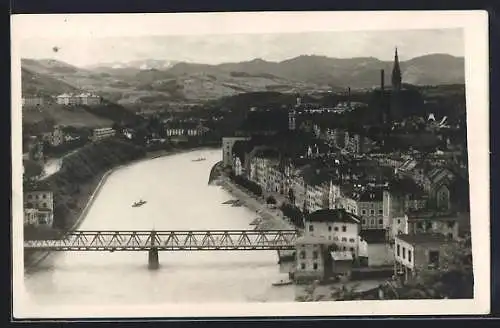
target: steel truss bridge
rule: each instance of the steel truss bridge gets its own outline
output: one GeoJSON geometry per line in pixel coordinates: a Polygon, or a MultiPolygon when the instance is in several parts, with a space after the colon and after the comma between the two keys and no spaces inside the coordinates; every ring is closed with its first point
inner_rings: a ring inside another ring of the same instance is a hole
{"type": "Polygon", "coordinates": [[[68,233],[61,239],[47,240],[28,240],[24,242],[24,249],[29,250],[56,251],[146,251],[152,252],[163,251],[238,251],[261,250],[295,250],[295,244],[298,234],[296,230],[229,230],[183,231],[152,231],[76,231],[68,233]]]}

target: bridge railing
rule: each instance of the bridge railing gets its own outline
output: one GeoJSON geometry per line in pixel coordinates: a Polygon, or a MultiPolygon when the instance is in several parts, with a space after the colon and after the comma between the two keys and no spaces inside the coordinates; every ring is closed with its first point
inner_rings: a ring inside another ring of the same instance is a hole
{"type": "Polygon", "coordinates": [[[50,240],[29,240],[24,242],[24,248],[29,249],[68,250],[145,250],[153,248],[160,250],[269,250],[293,249],[298,235],[297,231],[293,230],[214,230],[210,231],[77,231],[68,233],[64,239],[50,240]]]}

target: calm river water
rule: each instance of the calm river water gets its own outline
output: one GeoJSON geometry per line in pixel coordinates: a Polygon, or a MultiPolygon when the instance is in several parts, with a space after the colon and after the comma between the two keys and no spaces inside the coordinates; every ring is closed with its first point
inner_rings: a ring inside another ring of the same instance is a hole
{"type": "MultiPolygon", "coordinates": [[[[294,290],[292,286],[273,287],[272,283],[287,277],[279,271],[277,254],[273,251],[244,252],[160,252],[160,269],[152,272],[147,269],[147,252],[78,252],[54,253],[34,271],[25,276],[25,290],[31,304],[55,307],[63,305],[122,305],[182,302],[260,302],[294,301],[294,290]]],[[[204,150],[180,154],[141,162],[119,170],[108,177],[79,230],[132,230],[136,229],[177,230],[218,229],[251,229],[250,222],[256,217],[255,213],[243,207],[232,207],[221,203],[233,197],[217,186],[207,186],[210,168],[221,159],[221,150],[204,150]],[[138,208],[131,208],[131,204],[142,198],[148,203],[138,208]],[[195,162],[191,161],[201,156],[205,157],[207,161],[195,162]]]]}

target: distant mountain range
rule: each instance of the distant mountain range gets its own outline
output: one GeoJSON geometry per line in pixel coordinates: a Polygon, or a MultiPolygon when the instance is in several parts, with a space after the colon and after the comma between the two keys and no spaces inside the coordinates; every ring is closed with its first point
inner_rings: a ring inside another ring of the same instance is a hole
{"type": "MultiPolygon", "coordinates": [[[[279,62],[274,62],[257,59],[244,62],[213,65],[162,60],[142,60],[123,63],[108,63],[95,65],[91,67],[79,68],[60,61],[23,59],[23,92],[31,93],[39,87],[41,91],[48,83],[42,83],[44,79],[56,79],[68,88],[83,89],[100,93],[104,96],[123,104],[164,102],[169,101],[191,101],[211,99],[245,92],[262,91],[297,92],[319,91],[376,87],[380,85],[380,70],[384,68],[386,85],[390,84],[390,80],[393,62],[370,57],[349,58],[345,59],[311,55],[297,57],[279,62]],[[34,83],[33,75],[37,76],[39,83],[34,83]]],[[[464,58],[443,54],[431,54],[400,62],[404,83],[418,85],[464,84],[464,58]]]]}
{"type": "Polygon", "coordinates": [[[178,61],[159,60],[151,59],[144,60],[137,60],[126,62],[119,62],[101,63],[85,67],[86,69],[95,70],[111,68],[112,69],[126,69],[126,68],[143,70],[154,69],[164,70],[169,68],[175,65],[178,61]]]}

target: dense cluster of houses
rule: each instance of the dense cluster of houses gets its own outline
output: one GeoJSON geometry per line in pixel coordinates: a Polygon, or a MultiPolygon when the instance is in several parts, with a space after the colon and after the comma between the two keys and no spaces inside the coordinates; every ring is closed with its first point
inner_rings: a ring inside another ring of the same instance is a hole
{"type": "Polygon", "coordinates": [[[22,98],[22,108],[35,108],[40,107],[47,104],[54,103],[54,102],[59,105],[71,106],[78,105],[99,105],[102,101],[102,97],[88,92],[84,92],[77,94],[69,93],[65,93],[55,96],[49,97],[35,94],[31,95],[24,95],[22,98]]]}
{"type": "MultiPolygon", "coordinates": [[[[448,161],[438,161],[433,157],[413,156],[411,152],[404,154],[378,154],[355,156],[359,151],[359,145],[346,152],[336,151],[313,144],[304,146],[303,155],[291,158],[284,155],[280,149],[263,144],[255,145],[250,137],[228,137],[223,139],[223,162],[236,175],[258,184],[266,195],[280,195],[304,214],[304,226],[305,234],[300,241],[300,249],[304,248],[304,253],[299,253],[296,270],[298,275],[320,277],[326,268],[318,263],[320,257],[322,262],[336,258],[340,261],[351,261],[367,257],[365,235],[376,232],[388,243],[396,246],[394,259],[398,271],[407,275],[415,271],[417,261],[435,261],[435,251],[443,245],[456,241],[468,227],[468,182],[461,170],[448,161]],[[422,249],[433,256],[432,260],[422,255],[422,249]]],[[[342,141],[351,138],[347,132],[329,131],[326,135],[331,135],[335,145],[340,145],[342,141]]]]}

